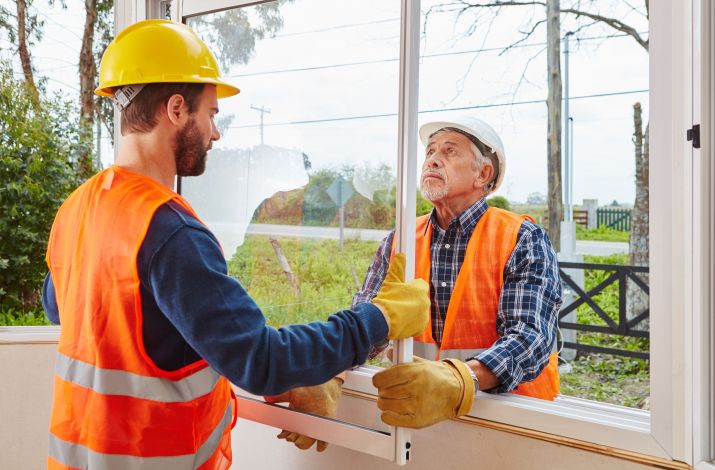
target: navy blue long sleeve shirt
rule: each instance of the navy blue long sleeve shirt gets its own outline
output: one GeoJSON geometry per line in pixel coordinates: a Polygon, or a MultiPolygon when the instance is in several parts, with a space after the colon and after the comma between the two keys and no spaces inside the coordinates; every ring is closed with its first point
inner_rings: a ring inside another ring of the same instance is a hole
{"type": "MultiPolygon", "coordinates": [[[[268,327],[262,312],[238,281],[227,274],[227,266],[219,244],[211,232],[175,202],[167,202],[154,215],[137,257],[143,315],[143,339],[148,355],[163,370],[176,370],[201,358],[236,385],[254,394],[269,395],[279,393],[293,387],[323,383],[342,371],[364,362],[372,344],[385,339],[388,327],[379,309],[371,303],[363,303],[330,316],[327,321],[277,328],[268,327]]],[[[43,305],[50,321],[59,325],[62,315],[58,310],[52,278],[48,273],[43,288],[43,305]]]]}

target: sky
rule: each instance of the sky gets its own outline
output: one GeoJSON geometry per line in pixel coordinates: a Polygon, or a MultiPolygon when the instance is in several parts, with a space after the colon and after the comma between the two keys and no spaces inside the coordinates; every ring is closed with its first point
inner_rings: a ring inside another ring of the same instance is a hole
{"type": "MultiPolygon", "coordinates": [[[[275,37],[257,41],[252,59],[246,64],[237,64],[224,71],[227,79],[242,89],[241,95],[221,101],[221,115],[232,120],[215,148],[242,149],[261,144],[260,114],[250,107],[266,107],[264,143],[308,154],[314,169],[353,165],[373,167],[383,164],[396,167],[397,133],[399,29],[399,0],[297,0],[281,8],[284,25],[275,37]]],[[[456,19],[455,12],[432,12],[421,40],[419,122],[448,119],[465,113],[489,122],[501,136],[507,158],[506,179],[497,193],[513,201],[525,201],[531,192],[546,193],[546,75],[545,28],[542,24],[521,46],[502,53],[504,47],[514,43],[530,25],[528,21],[535,12],[520,8],[504,8],[492,23],[479,25],[471,36],[466,33],[475,20],[469,12],[456,19]],[[439,111],[458,108],[462,111],[439,111]]],[[[631,203],[635,195],[632,104],[636,101],[643,103],[647,123],[648,53],[629,37],[603,38],[613,32],[595,25],[581,35],[589,39],[570,44],[570,107],[574,125],[574,203],[579,204],[584,198],[631,203]]],[[[31,50],[38,74],[48,78],[47,87],[73,98],[78,90],[77,66],[83,23],[83,1],[67,0],[67,10],[36,0],[34,8],[45,21],[44,39],[31,50]]],[[[647,30],[647,21],[620,2],[601,0],[603,11],[624,19],[641,31],[647,30]]],[[[110,163],[111,152],[106,135],[102,148],[104,164],[110,163]]],[[[1,38],[2,55],[7,56],[8,42],[1,38]]],[[[418,146],[420,154],[413,157],[422,163],[422,146],[418,146]]],[[[434,2],[424,0],[423,13],[434,2]]],[[[574,26],[565,19],[563,31],[574,26]]],[[[282,168],[273,168],[277,178],[282,168]]]]}

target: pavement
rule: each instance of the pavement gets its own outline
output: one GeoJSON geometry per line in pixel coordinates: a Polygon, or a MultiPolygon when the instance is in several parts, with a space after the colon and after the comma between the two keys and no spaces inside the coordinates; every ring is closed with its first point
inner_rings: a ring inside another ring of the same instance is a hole
{"type": "MultiPolygon", "coordinates": [[[[247,234],[253,234],[286,237],[300,237],[316,239],[339,239],[339,228],[335,227],[300,226],[265,224],[250,224],[247,229],[247,234]]],[[[617,253],[628,253],[628,243],[585,240],[576,240],[576,254],[596,255],[601,256],[617,253]]],[[[344,228],[344,239],[354,239],[376,241],[382,240],[390,231],[384,230],[344,228]]]]}

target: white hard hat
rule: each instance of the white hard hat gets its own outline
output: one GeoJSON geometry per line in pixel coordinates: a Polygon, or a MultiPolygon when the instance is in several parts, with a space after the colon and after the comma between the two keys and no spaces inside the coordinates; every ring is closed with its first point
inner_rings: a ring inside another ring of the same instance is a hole
{"type": "Polygon", "coordinates": [[[419,135],[422,142],[426,147],[428,145],[430,136],[441,129],[450,127],[458,129],[472,136],[489,148],[496,154],[498,162],[493,162],[495,165],[494,170],[496,173],[493,186],[489,194],[497,190],[504,178],[506,162],[503,143],[494,129],[485,122],[477,118],[469,116],[461,117],[454,121],[439,121],[429,122],[422,125],[419,130],[419,135]]]}

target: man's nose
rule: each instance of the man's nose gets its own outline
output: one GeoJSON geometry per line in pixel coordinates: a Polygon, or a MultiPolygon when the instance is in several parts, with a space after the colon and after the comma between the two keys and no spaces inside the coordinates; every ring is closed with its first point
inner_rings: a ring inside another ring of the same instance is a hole
{"type": "Polygon", "coordinates": [[[220,132],[215,124],[216,123],[212,123],[212,133],[211,137],[212,141],[216,141],[219,140],[221,136],[220,132]]]}
{"type": "Polygon", "coordinates": [[[435,152],[430,155],[426,156],[425,162],[423,166],[426,168],[439,168],[441,165],[441,160],[438,156],[438,152],[435,152]]]}

